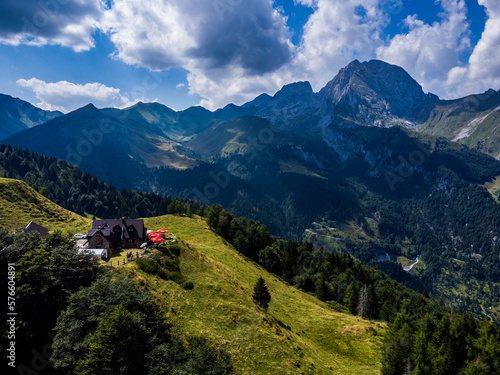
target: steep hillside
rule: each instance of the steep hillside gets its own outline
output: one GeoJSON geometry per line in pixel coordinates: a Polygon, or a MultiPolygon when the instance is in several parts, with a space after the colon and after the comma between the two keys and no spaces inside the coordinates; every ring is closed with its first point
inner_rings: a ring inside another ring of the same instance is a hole
{"type": "Polygon", "coordinates": [[[46,111],[38,108],[23,100],[6,95],[0,94],[0,141],[3,139],[23,130],[39,125],[49,120],[62,115],[62,113],[57,111],[46,111]]]}
{"type": "Polygon", "coordinates": [[[144,219],[148,228],[166,228],[181,240],[180,268],[185,279],[194,283],[193,290],[186,290],[172,281],[167,281],[144,273],[131,264],[127,267],[155,296],[160,305],[166,309],[168,317],[186,333],[192,335],[203,335],[231,354],[237,374],[377,374],[380,370],[380,346],[386,327],[386,323],[369,321],[350,315],[337,312],[315,298],[294,288],[245,258],[219,237],[209,231],[205,222],[197,217],[191,219],[173,216],[144,219]],[[259,277],[264,277],[273,298],[267,312],[255,305],[251,297],[254,284],[259,277]]]}
{"type": "Polygon", "coordinates": [[[59,229],[73,233],[87,231],[91,226],[91,220],[82,217],[76,214],[62,208],[41,195],[22,181],[4,178],[0,178],[0,225],[8,230],[17,230],[32,221],[46,227],[50,230],[59,229]]]}
{"type": "Polygon", "coordinates": [[[95,216],[105,219],[122,217],[157,216],[166,214],[168,205],[172,202],[171,198],[152,193],[133,191],[129,189],[123,189],[119,190],[94,176],[81,171],[78,167],[70,165],[66,162],[25,150],[14,149],[10,146],[0,144],[0,177],[12,178],[22,180],[53,202],[66,209],[84,216],[95,216]]]}
{"type": "Polygon", "coordinates": [[[268,145],[273,145],[285,142],[287,140],[270,122],[259,117],[246,116],[241,117],[225,122],[221,122],[198,134],[193,139],[186,143],[186,146],[194,150],[202,156],[206,157],[210,156],[215,157],[227,157],[233,155],[246,155],[255,153],[255,146],[260,143],[263,148],[268,145]]]}
{"type": "Polygon", "coordinates": [[[425,133],[448,138],[483,152],[498,159],[500,158],[500,92],[491,89],[484,93],[477,95],[471,95],[461,99],[437,102],[425,122],[418,126],[418,130],[425,133]]]}

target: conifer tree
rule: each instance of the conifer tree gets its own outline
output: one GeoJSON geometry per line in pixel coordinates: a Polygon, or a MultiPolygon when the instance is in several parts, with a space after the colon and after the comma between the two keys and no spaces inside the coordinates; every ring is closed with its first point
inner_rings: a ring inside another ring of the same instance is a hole
{"type": "Polygon", "coordinates": [[[329,291],[325,281],[323,277],[320,277],[317,281],[315,287],[316,285],[316,297],[320,300],[325,301],[328,299],[329,295],[329,291]]]}
{"type": "Polygon", "coordinates": [[[271,295],[270,294],[267,286],[264,279],[261,276],[257,281],[254,287],[253,296],[253,301],[265,308],[267,308],[268,305],[271,299],[271,295]]]}
{"type": "Polygon", "coordinates": [[[344,298],[344,304],[352,314],[356,314],[356,312],[359,302],[359,290],[356,281],[352,281],[349,285],[346,291],[344,298]]]}

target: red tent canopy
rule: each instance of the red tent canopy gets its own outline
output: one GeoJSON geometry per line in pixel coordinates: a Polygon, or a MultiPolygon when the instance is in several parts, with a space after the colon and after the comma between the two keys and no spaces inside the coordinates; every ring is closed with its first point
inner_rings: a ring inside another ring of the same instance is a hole
{"type": "Polygon", "coordinates": [[[161,229],[156,232],[158,233],[168,233],[168,230],[162,229],[161,229]]]}
{"type": "Polygon", "coordinates": [[[155,238],[151,241],[158,242],[163,242],[166,240],[160,237],[153,237],[155,238]]]}
{"type": "Polygon", "coordinates": [[[151,238],[154,237],[158,237],[158,234],[153,232],[154,233],[149,233],[147,236],[151,238]]]}

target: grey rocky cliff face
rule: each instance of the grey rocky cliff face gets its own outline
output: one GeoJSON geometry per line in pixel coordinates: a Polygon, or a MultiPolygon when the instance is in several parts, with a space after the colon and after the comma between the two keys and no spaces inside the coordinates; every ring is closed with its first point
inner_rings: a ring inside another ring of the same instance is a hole
{"type": "Polygon", "coordinates": [[[344,119],[358,125],[387,127],[397,125],[408,127],[414,127],[419,112],[427,101],[438,99],[433,95],[424,93],[421,86],[402,68],[376,60],[361,63],[355,60],[346,67],[340,70],[336,77],[325,86],[319,93],[323,102],[322,113],[331,116],[332,123],[338,123],[344,119]]]}
{"type": "Polygon", "coordinates": [[[285,86],[272,97],[267,95],[262,95],[258,97],[253,101],[243,105],[248,108],[253,107],[257,108],[254,115],[267,119],[279,128],[289,128],[297,129],[310,128],[316,126],[319,120],[318,113],[320,107],[319,96],[313,90],[309,82],[297,82],[285,86]]]}
{"type": "Polygon", "coordinates": [[[255,108],[254,114],[267,119],[279,127],[286,127],[291,130],[306,129],[333,124],[346,126],[353,125],[388,127],[397,125],[412,128],[416,126],[420,113],[430,101],[439,100],[436,96],[424,93],[421,86],[402,68],[376,60],[361,63],[356,60],[343,69],[322,89],[315,94],[309,82],[299,82],[291,84],[285,86],[273,96],[263,95],[244,105],[245,108],[255,108]]]}

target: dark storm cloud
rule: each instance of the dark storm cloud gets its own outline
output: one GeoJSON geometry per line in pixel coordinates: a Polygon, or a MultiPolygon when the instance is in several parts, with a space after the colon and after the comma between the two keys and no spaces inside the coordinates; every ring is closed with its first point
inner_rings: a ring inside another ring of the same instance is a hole
{"type": "Polygon", "coordinates": [[[217,8],[215,3],[207,2],[206,14],[212,14],[211,18],[207,16],[198,31],[197,40],[197,47],[192,49],[187,52],[190,57],[201,59],[207,69],[222,68],[228,65],[237,65],[243,68],[251,74],[261,74],[273,71],[290,61],[292,56],[291,48],[287,41],[288,33],[283,17],[272,8],[272,4],[266,0],[258,0],[250,2],[245,2],[237,0],[232,0],[226,8],[217,8]]]}
{"type": "MultiPolygon", "coordinates": [[[[80,1],[76,0],[2,0],[0,3],[0,36],[4,42],[10,38],[23,37],[28,37],[35,38],[40,37],[49,39],[64,36],[64,28],[70,25],[79,25],[83,19],[89,16],[93,17],[97,17],[101,11],[97,0],[80,1]]],[[[79,35],[78,38],[83,39],[84,35],[79,35]]]]}

